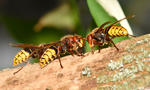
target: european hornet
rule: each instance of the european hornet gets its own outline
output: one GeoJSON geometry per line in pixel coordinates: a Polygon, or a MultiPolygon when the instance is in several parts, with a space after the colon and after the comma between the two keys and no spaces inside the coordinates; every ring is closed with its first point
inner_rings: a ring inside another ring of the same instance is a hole
{"type": "Polygon", "coordinates": [[[136,37],[132,35],[129,35],[127,30],[122,26],[116,25],[117,24],[123,20],[130,18],[132,18],[135,16],[133,15],[128,17],[127,17],[119,20],[111,24],[110,23],[111,22],[106,22],[99,27],[94,29],[93,31],[89,33],[87,37],[86,36],[87,42],[88,42],[91,49],[92,54],[94,54],[94,48],[96,44],[99,48],[99,53],[100,51],[101,46],[105,44],[106,43],[112,43],[117,50],[119,51],[119,50],[112,40],[112,38],[116,37],[127,36],[131,36],[136,37]],[[109,24],[111,25],[109,25],[104,28],[105,24],[106,25],[109,24]]]}
{"type": "MultiPolygon", "coordinates": [[[[59,42],[54,42],[56,43],[44,44],[37,45],[27,44],[19,43],[13,44],[9,44],[14,47],[19,47],[24,48],[22,50],[17,53],[13,60],[13,66],[16,66],[23,63],[27,63],[29,61],[27,61],[30,57],[35,58],[41,59],[40,58],[41,56],[47,48],[43,46],[49,46],[49,47],[58,43],[59,42]]],[[[21,70],[24,66],[24,65],[17,71],[13,73],[15,74],[21,70]]]]}
{"type": "Polygon", "coordinates": [[[62,37],[60,41],[60,43],[56,44],[56,45],[49,48],[44,52],[40,59],[40,65],[42,68],[49,64],[50,62],[48,61],[51,61],[58,57],[60,64],[61,68],[63,68],[62,63],[61,65],[60,54],[66,54],[64,53],[68,52],[72,55],[74,55],[74,53],[79,56],[83,56],[82,51],[82,49],[84,45],[85,41],[81,36],[77,35],[67,35],[63,37],[62,37]],[[51,53],[53,56],[50,55],[50,51],[51,53]],[[80,52],[78,50],[79,48],[80,52]]]}
{"type": "MultiPolygon", "coordinates": [[[[67,35],[65,36],[59,41],[52,43],[36,45],[28,44],[24,44],[20,43],[16,44],[12,44],[12,46],[16,47],[20,47],[24,49],[20,51],[15,57],[13,61],[13,65],[16,66],[22,63],[27,62],[27,60],[31,57],[40,59],[39,60],[39,61],[41,68],[45,67],[47,65],[57,58],[59,59],[59,62],[62,69],[63,67],[61,63],[60,56],[60,54],[65,54],[67,52],[71,53],[72,55],[76,54],[76,55],[80,56],[84,55],[82,53],[82,49],[84,45],[85,41],[81,36],[77,35],[67,35]],[[80,52],[78,50],[79,48],[80,52]]],[[[15,74],[20,71],[23,67],[23,66],[17,71],[13,73],[15,74]]]]}

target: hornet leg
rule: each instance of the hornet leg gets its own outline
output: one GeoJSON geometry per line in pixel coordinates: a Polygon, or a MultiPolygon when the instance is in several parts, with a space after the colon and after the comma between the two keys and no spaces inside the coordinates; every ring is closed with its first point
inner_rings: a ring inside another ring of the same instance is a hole
{"type": "MultiPolygon", "coordinates": [[[[25,65],[22,65],[20,69],[19,69],[15,72],[12,74],[14,75],[23,69],[25,65]]],[[[25,63],[27,63],[26,61],[25,63]]]]}
{"type": "Polygon", "coordinates": [[[59,52],[60,48],[59,50],[60,47],[58,47],[58,53],[57,54],[58,58],[61,68],[63,68],[60,58],[60,50],[59,52]]]}
{"type": "Polygon", "coordinates": [[[109,38],[108,37],[109,40],[114,46],[117,50],[118,52],[119,50],[113,41],[109,38]]]}

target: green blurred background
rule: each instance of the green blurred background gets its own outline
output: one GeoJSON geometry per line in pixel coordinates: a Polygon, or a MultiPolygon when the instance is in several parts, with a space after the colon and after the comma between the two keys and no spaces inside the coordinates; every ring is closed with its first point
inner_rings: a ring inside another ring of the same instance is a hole
{"type": "MultiPolygon", "coordinates": [[[[37,44],[53,42],[53,41],[57,41],[63,36],[69,34],[77,34],[81,35],[85,37],[89,31],[97,26],[92,16],[89,10],[89,5],[91,4],[87,4],[87,1],[91,2],[88,0],[43,0],[45,1],[39,0],[0,0],[0,59],[0,69],[2,69],[8,67],[12,67],[12,63],[13,59],[16,54],[20,49],[18,48],[14,48],[8,45],[8,44],[13,42],[37,44]]],[[[149,29],[150,28],[149,21],[150,11],[150,7],[149,5],[150,1],[146,0],[119,0],[120,3],[124,11],[127,16],[133,14],[133,12],[136,16],[134,19],[130,19],[129,21],[135,35],[140,35],[145,34],[150,32],[149,29]]],[[[106,17],[106,20],[115,20],[114,18],[110,17],[102,10],[101,12],[106,16],[100,16],[102,17],[106,17]]],[[[101,23],[105,22],[104,18],[100,18],[101,23]]],[[[97,8],[96,5],[93,5],[94,8],[97,8]]],[[[99,12],[95,12],[94,14],[99,14],[99,12]]]]}

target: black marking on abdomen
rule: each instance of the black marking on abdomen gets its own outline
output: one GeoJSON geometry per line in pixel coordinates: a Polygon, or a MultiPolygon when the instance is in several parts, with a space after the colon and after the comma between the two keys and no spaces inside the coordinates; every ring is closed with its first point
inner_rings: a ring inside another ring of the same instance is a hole
{"type": "Polygon", "coordinates": [[[30,54],[32,53],[32,50],[28,48],[24,48],[24,50],[30,54]]]}

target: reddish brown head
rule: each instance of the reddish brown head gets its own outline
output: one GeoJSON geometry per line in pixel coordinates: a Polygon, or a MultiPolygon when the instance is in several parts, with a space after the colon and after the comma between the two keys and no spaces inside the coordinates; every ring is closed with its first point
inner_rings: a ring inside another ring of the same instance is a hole
{"type": "Polygon", "coordinates": [[[86,39],[87,39],[87,43],[88,42],[90,47],[92,47],[92,43],[93,45],[92,40],[93,39],[92,34],[89,34],[86,39]]]}

